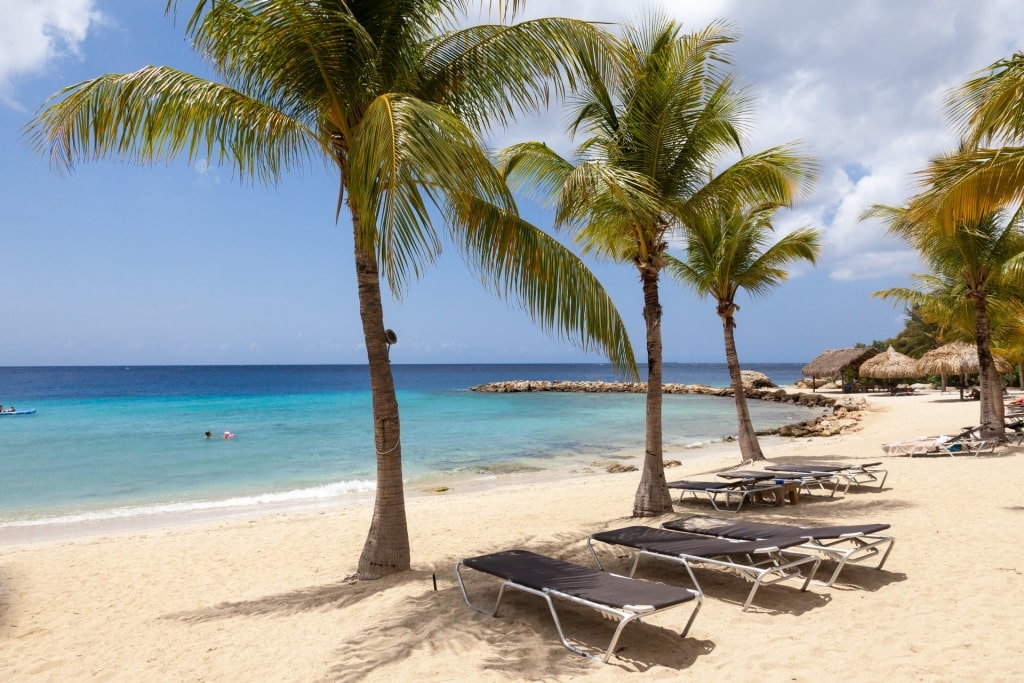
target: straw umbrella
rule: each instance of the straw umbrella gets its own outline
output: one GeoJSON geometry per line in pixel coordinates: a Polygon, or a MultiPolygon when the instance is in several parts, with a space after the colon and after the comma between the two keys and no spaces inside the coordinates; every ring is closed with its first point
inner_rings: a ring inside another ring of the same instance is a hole
{"type": "Polygon", "coordinates": [[[898,352],[890,345],[886,351],[867,360],[861,365],[858,372],[861,377],[884,379],[898,379],[919,377],[923,374],[918,371],[918,361],[904,354],[898,352]]]}
{"type": "MultiPolygon", "coordinates": [[[[965,342],[954,342],[925,353],[918,362],[918,375],[931,374],[954,374],[962,376],[979,372],[980,368],[976,346],[965,342]]],[[[1012,369],[1009,363],[1000,357],[993,355],[993,360],[998,372],[1005,373],[1012,369]]],[[[963,397],[963,382],[961,382],[960,393],[963,397]]]]}

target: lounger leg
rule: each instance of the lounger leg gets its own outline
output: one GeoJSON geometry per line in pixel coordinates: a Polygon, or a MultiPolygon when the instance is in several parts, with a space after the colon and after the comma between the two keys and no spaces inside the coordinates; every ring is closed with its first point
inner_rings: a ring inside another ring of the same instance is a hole
{"type": "Polygon", "coordinates": [[[802,592],[807,590],[820,565],[820,558],[809,556],[801,556],[794,560],[773,567],[767,570],[760,570],[759,576],[755,580],[741,611],[746,611],[750,605],[758,589],[765,581],[773,575],[777,575],[777,578],[770,583],[802,575],[798,568],[794,575],[789,575],[788,570],[807,563],[808,561],[813,560],[811,568],[807,573],[800,590],[802,592]]]}
{"type": "MultiPolygon", "coordinates": [[[[603,565],[593,545],[593,539],[589,538],[587,540],[587,545],[595,562],[598,569],[604,571],[603,565]]],[[[627,576],[632,578],[634,575],[638,565],[640,557],[640,553],[635,553],[633,561],[630,570],[627,576]]]]}
{"type": "Polygon", "coordinates": [[[456,573],[458,581],[465,603],[473,610],[487,616],[496,616],[502,600],[507,582],[502,583],[496,600],[493,609],[489,610],[479,607],[472,602],[468,595],[468,592],[461,574],[461,569],[463,564],[461,561],[456,564],[456,573]]]}
{"type": "Polygon", "coordinates": [[[835,561],[837,565],[830,578],[824,585],[830,587],[834,584],[842,570],[848,564],[858,564],[871,555],[880,553],[880,547],[885,544],[886,548],[879,562],[873,568],[879,571],[883,568],[890,554],[895,543],[895,539],[891,537],[867,537],[867,539],[856,538],[848,539],[858,547],[851,549],[833,549],[827,545],[811,545],[809,549],[818,551],[827,559],[835,561]]]}

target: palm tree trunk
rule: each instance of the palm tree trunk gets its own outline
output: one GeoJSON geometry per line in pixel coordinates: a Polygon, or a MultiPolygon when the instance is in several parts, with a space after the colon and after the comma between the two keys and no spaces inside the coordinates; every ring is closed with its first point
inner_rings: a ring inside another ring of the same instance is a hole
{"type": "Polygon", "coordinates": [[[389,358],[389,350],[385,332],[378,266],[375,255],[362,249],[359,243],[359,220],[353,211],[353,224],[356,237],[355,256],[359,303],[370,374],[377,470],[375,504],[370,528],[358,563],[357,574],[358,579],[373,579],[410,569],[410,549],[403,488],[401,442],[398,403],[389,358]]]}
{"type": "Polygon", "coordinates": [[[646,401],[646,442],[642,476],[636,492],[633,513],[633,517],[656,516],[672,511],[673,507],[664,472],[662,434],[662,405],[663,401],[661,311],[658,287],[659,274],[653,267],[641,268],[644,297],[644,317],[646,324],[648,375],[646,401]]]}
{"type": "Polygon", "coordinates": [[[985,438],[1002,438],[1005,434],[1002,392],[1002,379],[997,370],[992,356],[990,344],[991,334],[985,298],[981,296],[972,297],[975,313],[975,340],[978,354],[981,401],[980,410],[981,436],[985,438]]]}
{"type": "Polygon", "coordinates": [[[738,421],[738,436],[742,459],[746,461],[766,460],[760,447],[751,419],[742,381],[741,370],[735,345],[734,334],[735,323],[733,315],[722,315],[727,366],[733,390],[738,421]]]}

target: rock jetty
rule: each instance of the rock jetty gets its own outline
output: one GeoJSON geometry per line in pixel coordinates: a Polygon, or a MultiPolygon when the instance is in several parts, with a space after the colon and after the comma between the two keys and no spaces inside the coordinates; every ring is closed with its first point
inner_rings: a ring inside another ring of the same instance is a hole
{"type": "MultiPolygon", "coordinates": [[[[844,397],[839,399],[819,393],[790,393],[772,384],[768,381],[771,388],[756,388],[753,382],[745,382],[744,393],[748,399],[788,403],[813,408],[824,408],[828,411],[815,419],[759,433],[793,437],[830,436],[859,430],[860,412],[869,409],[866,400],[844,397]]],[[[470,387],[468,391],[498,393],[552,392],[620,393],[646,393],[647,387],[646,382],[625,382],[548,380],[511,380],[494,382],[470,387]]],[[[664,394],[695,394],[720,397],[733,397],[732,387],[715,387],[699,384],[665,383],[663,387],[664,394]]]]}

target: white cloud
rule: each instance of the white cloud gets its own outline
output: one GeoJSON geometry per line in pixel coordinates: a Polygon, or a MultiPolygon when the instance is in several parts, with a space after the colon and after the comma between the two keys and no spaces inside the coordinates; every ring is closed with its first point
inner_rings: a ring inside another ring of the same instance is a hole
{"type": "Polygon", "coordinates": [[[0,0],[0,102],[17,107],[13,93],[13,82],[16,77],[37,73],[43,70],[54,60],[67,55],[76,55],[80,44],[85,38],[90,28],[104,18],[96,8],[96,0],[0,0]]]}
{"type": "MultiPolygon", "coordinates": [[[[821,162],[820,181],[812,196],[786,218],[779,217],[780,234],[799,225],[811,225],[824,230],[824,250],[820,264],[837,280],[905,276],[919,266],[903,245],[887,235],[883,225],[858,219],[864,210],[875,203],[900,205],[916,191],[913,173],[925,167],[930,159],[954,147],[955,133],[947,124],[942,104],[944,94],[990,64],[1022,48],[1020,27],[1024,25],[1024,4],[1016,0],[978,0],[968,4],[955,0],[860,0],[848,4],[815,0],[718,0],[714,2],[656,2],[628,5],[612,0],[531,3],[546,15],[569,15],[590,20],[623,21],[639,20],[652,8],[662,7],[688,30],[696,30],[719,18],[729,21],[741,35],[731,50],[737,79],[751,88],[757,102],[746,152],[800,140],[821,162]]],[[[554,115],[547,114],[501,134],[497,146],[524,139],[543,139],[564,154],[571,150],[554,115]]]]}

